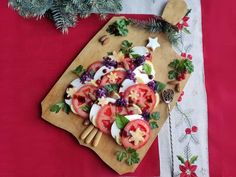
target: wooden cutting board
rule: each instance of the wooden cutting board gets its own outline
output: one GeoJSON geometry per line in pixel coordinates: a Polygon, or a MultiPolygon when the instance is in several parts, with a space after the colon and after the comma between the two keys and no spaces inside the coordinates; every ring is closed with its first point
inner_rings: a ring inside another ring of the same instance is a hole
{"type": "MultiPolygon", "coordinates": [[[[109,34],[106,31],[108,25],[120,18],[125,18],[123,17],[113,17],[90,41],[66,70],[41,103],[42,109],[42,118],[54,125],[63,129],[71,133],[78,140],[80,144],[89,148],[95,152],[102,160],[119,174],[124,174],[130,172],[134,172],[138,165],[137,164],[129,166],[124,162],[117,161],[115,153],[123,148],[115,143],[114,139],[111,136],[103,134],[101,140],[96,148],[89,144],[85,144],[80,138],[80,135],[87,126],[83,125],[83,119],[72,113],[67,114],[61,110],[58,114],[50,112],[50,107],[54,104],[62,101],[66,89],[72,80],[76,79],[76,75],[71,72],[79,65],[83,65],[85,68],[95,61],[99,60],[109,52],[112,51],[119,51],[122,41],[127,40],[133,42],[134,46],[146,46],[148,37],[158,37],[158,40],[161,46],[153,52],[153,62],[156,72],[156,80],[167,83],[168,79],[168,73],[169,69],[168,64],[176,58],[180,58],[171,47],[171,45],[164,34],[158,34],[146,32],[145,30],[136,28],[131,26],[128,27],[129,31],[128,35],[125,37],[118,37],[109,35],[110,38],[109,44],[102,46],[98,41],[99,38],[105,34],[109,34]]],[[[161,102],[158,106],[156,110],[160,112],[160,119],[158,122],[159,128],[152,130],[150,138],[146,145],[137,151],[140,157],[140,163],[155,139],[157,135],[167,118],[167,107],[165,103],[161,102]]],[[[180,93],[176,93],[173,101],[171,105],[171,109],[175,105],[180,93]]],[[[185,80],[181,82],[181,91],[189,78],[189,75],[185,80]]],[[[171,19],[167,12],[164,11],[166,17],[171,19]]],[[[174,7],[168,8],[172,13],[174,7]]],[[[166,86],[173,89],[174,86],[168,85],[166,86]]],[[[184,13],[181,9],[182,18],[186,12],[184,13]]],[[[176,0],[180,3],[184,1],[176,0]]],[[[187,11],[186,5],[184,10],[187,11]]]]}

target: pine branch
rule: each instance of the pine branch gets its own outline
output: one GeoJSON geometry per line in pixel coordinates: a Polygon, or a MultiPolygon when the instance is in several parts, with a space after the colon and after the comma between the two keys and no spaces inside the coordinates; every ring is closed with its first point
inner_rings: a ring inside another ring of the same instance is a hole
{"type": "Polygon", "coordinates": [[[165,33],[168,39],[172,45],[177,45],[179,41],[180,37],[180,35],[174,26],[170,24],[162,19],[158,17],[153,17],[155,18],[151,18],[148,20],[140,20],[130,19],[132,25],[136,26],[134,27],[142,28],[148,31],[153,33],[158,32],[158,33],[162,32],[165,33]]]}

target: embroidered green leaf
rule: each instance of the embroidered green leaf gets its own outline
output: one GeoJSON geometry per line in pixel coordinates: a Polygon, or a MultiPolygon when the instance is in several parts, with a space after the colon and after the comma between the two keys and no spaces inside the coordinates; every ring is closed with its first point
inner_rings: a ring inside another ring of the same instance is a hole
{"type": "Polygon", "coordinates": [[[80,65],[74,69],[73,72],[74,73],[78,76],[82,76],[81,75],[85,70],[82,65],[80,65]]]}
{"type": "Polygon", "coordinates": [[[143,66],[143,70],[144,70],[146,74],[150,75],[152,71],[152,67],[148,64],[146,62],[143,66]]]}
{"type": "Polygon", "coordinates": [[[151,129],[154,129],[159,127],[157,123],[158,122],[152,121],[150,122],[149,122],[151,129]]]}
{"type": "Polygon", "coordinates": [[[178,155],[177,156],[178,160],[183,164],[185,163],[184,158],[182,156],[178,155]]]}
{"type": "Polygon", "coordinates": [[[192,156],[190,160],[190,163],[193,164],[194,164],[194,163],[198,158],[198,156],[192,156]]]}
{"type": "Polygon", "coordinates": [[[183,28],[183,32],[185,32],[187,34],[191,34],[191,33],[187,28],[183,28]]]}
{"type": "Polygon", "coordinates": [[[123,129],[129,121],[126,117],[118,114],[116,114],[116,121],[115,119],[116,123],[116,124],[119,129],[123,129]]]}
{"type": "Polygon", "coordinates": [[[150,119],[157,120],[161,119],[160,118],[160,113],[158,112],[154,112],[150,114],[150,119]]]}

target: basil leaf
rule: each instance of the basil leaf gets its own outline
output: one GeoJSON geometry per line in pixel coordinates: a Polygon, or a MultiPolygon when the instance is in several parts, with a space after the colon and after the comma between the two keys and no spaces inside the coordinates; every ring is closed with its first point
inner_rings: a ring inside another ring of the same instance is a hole
{"type": "Polygon", "coordinates": [[[156,91],[159,93],[165,89],[166,86],[167,85],[159,81],[156,81],[157,86],[156,89],[157,87],[156,91]]]}
{"type": "Polygon", "coordinates": [[[154,112],[150,114],[150,119],[157,120],[161,119],[160,118],[160,113],[158,112],[154,112]]]}
{"type": "Polygon", "coordinates": [[[123,115],[116,114],[116,121],[115,119],[116,123],[116,124],[119,129],[123,129],[129,121],[126,117],[122,116],[123,115]]]}
{"type": "Polygon", "coordinates": [[[152,71],[152,67],[148,64],[146,62],[143,66],[143,70],[144,70],[146,74],[150,75],[152,71]]]}
{"type": "Polygon", "coordinates": [[[106,90],[110,93],[114,91],[114,92],[118,92],[118,84],[109,84],[104,86],[106,90]]]}
{"type": "Polygon", "coordinates": [[[74,69],[73,72],[74,73],[78,76],[80,76],[85,70],[82,65],[80,65],[74,69]]]}
{"type": "Polygon", "coordinates": [[[151,121],[153,122],[149,122],[151,129],[154,129],[159,127],[155,121],[151,121]]]}

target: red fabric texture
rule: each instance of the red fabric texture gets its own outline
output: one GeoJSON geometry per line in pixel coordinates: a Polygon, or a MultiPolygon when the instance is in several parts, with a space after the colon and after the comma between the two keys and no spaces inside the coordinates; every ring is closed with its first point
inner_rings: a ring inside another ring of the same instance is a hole
{"type": "MultiPolygon", "coordinates": [[[[7,7],[6,0],[0,2],[0,21],[1,25],[0,30],[0,94],[3,101],[1,101],[0,146],[0,177],[7,177],[89,177],[94,176],[111,177],[119,175],[110,168],[94,153],[90,150],[79,145],[75,138],[63,130],[53,126],[41,119],[41,112],[40,103],[57,80],[76,56],[89,41],[104,25],[107,21],[100,21],[98,17],[94,15],[86,20],[81,20],[76,28],[70,30],[68,35],[62,35],[54,26],[52,22],[46,19],[36,21],[35,19],[27,20],[21,17],[11,9],[7,7]]],[[[137,169],[135,173],[130,174],[136,176],[155,176],[159,175],[159,165],[157,141],[155,141],[142,162],[137,169]]]]}

